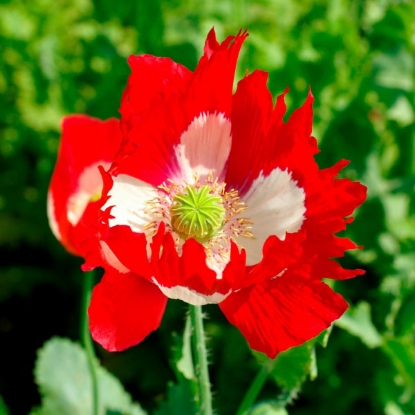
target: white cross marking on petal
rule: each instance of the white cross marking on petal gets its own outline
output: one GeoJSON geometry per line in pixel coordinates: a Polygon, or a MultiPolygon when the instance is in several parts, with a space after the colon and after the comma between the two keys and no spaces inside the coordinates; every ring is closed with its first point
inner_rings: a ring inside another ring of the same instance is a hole
{"type": "Polygon", "coordinates": [[[200,182],[204,184],[209,173],[218,178],[219,182],[224,180],[224,169],[229,156],[231,145],[231,126],[230,122],[222,113],[216,114],[208,114],[202,113],[199,117],[195,118],[180,138],[180,144],[174,149],[181,168],[182,177],[176,179],[183,180],[190,184],[194,184],[195,174],[199,178],[200,182]]]}

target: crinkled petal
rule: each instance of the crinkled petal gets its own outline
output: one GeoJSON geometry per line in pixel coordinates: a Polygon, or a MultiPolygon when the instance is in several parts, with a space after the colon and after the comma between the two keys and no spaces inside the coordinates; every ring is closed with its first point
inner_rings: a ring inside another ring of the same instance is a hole
{"type": "Polygon", "coordinates": [[[128,80],[127,86],[123,94],[121,102],[120,112],[122,116],[122,124],[126,132],[130,129],[133,122],[141,117],[150,106],[155,105],[159,105],[164,101],[168,100],[170,95],[182,89],[187,79],[191,76],[191,72],[185,67],[175,62],[168,58],[160,58],[149,55],[131,55],[128,60],[131,70],[131,74],[128,80]]]}
{"type": "Polygon", "coordinates": [[[338,263],[332,260],[325,258],[318,258],[313,262],[311,271],[311,275],[315,278],[321,279],[324,278],[339,280],[344,280],[356,277],[356,276],[365,274],[365,270],[357,269],[351,270],[342,268],[338,263]]]}
{"type": "Polygon", "coordinates": [[[346,250],[351,250],[360,248],[352,241],[348,238],[344,238],[333,235],[312,235],[307,241],[307,248],[314,251],[317,254],[327,258],[338,258],[343,257],[346,250]],[[316,243],[322,244],[320,246],[313,248],[316,243]]]}
{"type": "MultiPolygon", "coordinates": [[[[179,254],[171,233],[165,231],[165,226],[162,222],[157,232],[152,238],[152,242],[148,245],[146,236],[141,233],[136,233],[128,226],[115,226],[108,229],[105,237],[101,237],[101,245],[105,245],[104,255],[106,268],[114,268],[119,272],[125,273],[129,271],[141,276],[157,285],[164,294],[170,298],[179,299],[195,305],[221,302],[234,289],[240,289],[245,269],[245,252],[239,250],[235,243],[231,242],[230,251],[230,259],[222,271],[214,270],[209,266],[204,247],[193,239],[187,240],[183,245],[179,254]]],[[[245,284],[249,284],[252,279],[261,278],[269,274],[272,265],[264,262],[261,270],[255,271],[245,284]]],[[[270,255],[268,262],[274,261],[270,255]]],[[[283,263],[287,264],[290,260],[286,259],[283,263]]]]}
{"type": "Polygon", "coordinates": [[[212,28],[208,33],[204,48],[204,58],[208,60],[209,60],[213,53],[219,49],[221,45],[220,44],[217,40],[215,30],[212,28]]]}
{"type": "Polygon", "coordinates": [[[292,234],[288,234],[283,241],[273,235],[267,239],[262,250],[263,259],[257,265],[249,267],[247,273],[239,283],[238,288],[244,288],[256,284],[260,284],[266,281],[283,275],[290,268],[297,265],[301,258],[303,251],[303,243],[306,237],[305,232],[299,232],[292,234]]]}
{"type": "Polygon", "coordinates": [[[88,312],[90,329],[93,339],[99,343],[108,351],[121,351],[139,343],[154,330],[159,327],[166,305],[167,299],[156,286],[140,276],[131,273],[123,274],[113,271],[106,273],[101,281],[93,290],[91,302],[88,312]]]}
{"type": "Polygon", "coordinates": [[[152,259],[151,261],[154,272],[154,281],[160,288],[163,292],[171,298],[177,298],[195,305],[201,305],[209,303],[216,303],[220,301],[230,292],[231,288],[228,281],[224,279],[218,279],[216,272],[209,268],[206,262],[206,255],[204,247],[193,239],[189,239],[184,243],[181,256],[177,253],[175,244],[172,235],[169,233],[162,234],[161,229],[153,240],[152,247],[152,259]]]}
{"type": "MultiPolygon", "coordinates": [[[[128,141],[137,147],[126,157],[117,158],[112,169],[113,174],[126,174],[156,186],[169,179],[181,179],[189,177],[188,166],[200,165],[205,169],[216,170],[221,176],[230,148],[229,121],[232,104],[232,89],[237,58],[243,42],[247,35],[241,33],[234,37],[230,37],[202,57],[194,73],[187,81],[184,89],[172,94],[167,101],[150,107],[140,119],[133,122],[128,135],[128,141]],[[220,131],[220,137],[215,138],[208,147],[194,142],[194,140],[204,140],[208,137],[215,137],[210,133],[220,131]],[[185,166],[181,166],[176,154],[183,155],[193,154],[185,166]],[[212,157],[215,153],[219,155],[219,162],[212,167],[212,157]],[[193,146],[190,150],[185,147],[193,146]]],[[[210,38],[214,37],[213,31],[210,38]]]]}
{"type": "Polygon", "coordinates": [[[265,72],[257,70],[244,78],[239,82],[236,92],[233,98],[231,119],[232,125],[232,146],[229,157],[226,179],[229,188],[236,188],[242,196],[251,186],[254,179],[258,177],[263,168],[267,150],[268,131],[272,112],[272,97],[266,85],[268,74],[265,72]]]}
{"type": "Polygon", "coordinates": [[[218,44],[214,30],[212,29],[208,36],[205,48],[205,55],[201,58],[189,83],[187,93],[185,97],[184,104],[190,114],[193,114],[192,119],[203,113],[222,113],[229,119],[232,105],[232,94],[235,70],[237,61],[241,47],[247,36],[246,32],[240,32],[235,36],[228,36],[222,43],[218,44]]]}
{"type": "Polygon", "coordinates": [[[294,180],[298,181],[300,187],[307,189],[309,182],[313,182],[318,175],[318,166],[314,159],[314,155],[318,152],[317,144],[315,138],[311,136],[313,116],[312,104],[314,100],[313,96],[310,91],[304,104],[293,112],[285,124],[282,119],[284,114],[282,110],[286,108],[283,102],[285,94],[281,95],[273,112],[267,140],[265,145],[267,157],[264,163],[264,175],[276,168],[275,167],[292,172],[294,180]]]}
{"type": "Polygon", "coordinates": [[[276,105],[272,109],[272,101],[266,85],[267,73],[256,71],[239,82],[233,101],[232,116],[233,143],[229,159],[229,166],[227,174],[227,183],[238,190],[242,195],[250,188],[252,183],[261,173],[266,176],[276,168],[292,172],[294,180],[298,181],[300,187],[304,187],[308,180],[313,180],[318,174],[318,167],[313,157],[318,151],[315,139],[311,135],[313,114],[312,109],[313,96],[310,92],[303,106],[293,112],[287,123],[282,120],[286,110],[284,98],[288,90],[278,97],[276,105]]]}
{"type": "Polygon", "coordinates": [[[340,179],[336,178],[338,171],[348,164],[348,161],[342,160],[330,168],[319,171],[319,180],[314,183],[314,189],[310,186],[309,190],[307,218],[309,219],[307,224],[309,229],[317,233],[333,233],[341,231],[345,229],[346,225],[344,218],[352,214],[355,209],[363,203],[366,198],[366,187],[358,182],[353,182],[348,179],[340,179]]]}
{"type": "Polygon", "coordinates": [[[269,358],[275,358],[277,354],[291,347],[299,345],[316,336],[322,331],[330,326],[332,322],[340,317],[348,307],[346,301],[323,282],[314,280],[305,280],[288,272],[281,277],[232,294],[219,305],[228,320],[240,330],[248,342],[251,348],[266,354],[269,358]]]}

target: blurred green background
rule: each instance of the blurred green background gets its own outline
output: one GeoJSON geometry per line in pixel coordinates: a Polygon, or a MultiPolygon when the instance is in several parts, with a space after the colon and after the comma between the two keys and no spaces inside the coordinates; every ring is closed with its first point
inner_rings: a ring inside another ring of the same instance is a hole
{"type": "MultiPolygon", "coordinates": [[[[288,99],[289,111],[303,103],[310,85],[315,97],[314,133],[322,150],[317,159],[322,168],[345,158],[353,161],[342,174],[368,185],[370,195],[346,233],[365,248],[341,260],[346,267],[364,267],[367,275],[334,286],[351,304],[350,312],[335,325],[326,348],[316,346],[318,378],[304,381],[299,396],[287,410],[292,415],[321,414],[348,415],[379,414],[394,415],[415,414],[415,107],[415,2],[400,0],[212,0],[206,1],[152,0],[120,1],[104,0],[0,0],[0,394],[11,414],[26,414],[41,401],[32,376],[37,349],[54,334],[79,340],[81,278],[80,259],[69,256],[52,236],[46,219],[46,192],[56,157],[62,115],[83,113],[102,118],[116,115],[129,72],[126,58],[131,54],[146,53],[170,57],[194,70],[208,32],[213,25],[220,40],[244,27],[250,31],[238,65],[237,78],[258,67],[269,72],[269,88],[275,96],[290,86],[288,99]]],[[[171,365],[173,333],[183,331],[185,303],[170,301],[160,330],[149,336],[142,344],[123,353],[111,354],[98,347],[97,352],[104,366],[119,378],[136,401],[151,413],[167,395],[167,383],[177,381],[171,365]]],[[[218,414],[233,414],[260,366],[238,331],[229,325],[216,307],[208,307],[207,331],[210,339],[214,401],[218,414]]],[[[259,397],[264,400],[277,398],[283,385],[271,376],[259,397]]],[[[7,413],[0,401],[0,413],[7,413]]]]}

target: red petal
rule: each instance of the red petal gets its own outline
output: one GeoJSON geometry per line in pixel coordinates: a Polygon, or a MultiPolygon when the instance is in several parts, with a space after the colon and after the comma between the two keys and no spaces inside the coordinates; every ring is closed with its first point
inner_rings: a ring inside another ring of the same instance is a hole
{"type": "Polygon", "coordinates": [[[203,113],[223,113],[226,117],[230,116],[232,100],[232,90],[236,63],[241,46],[247,34],[239,34],[235,37],[229,37],[219,45],[213,41],[213,36],[211,32],[206,55],[202,57],[194,73],[188,80],[183,89],[177,90],[164,101],[158,101],[156,105],[152,105],[139,120],[133,120],[131,129],[128,134],[129,146],[133,142],[137,149],[126,157],[118,157],[112,170],[113,174],[127,174],[146,182],[157,186],[170,178],[180,176],[180,168],[173,149],[179,144],[181,135],[187,130],[192,121],[203,113]]]}
{"type": "Polygon", "coordinates": [[[233,101],[231,120],[232,124],[232,148],[229,156],[227,176],[225,180],[229,188],[236,188],[242,194],[248,190],[252,182],[259,174],[262,169],[267,150],[266,140],[272,111],[272,97],[266,86],[268,74],[261,71],[256,71],[239,82],[233,101]]]}
{"type": "Polygon", "coordinates": [[[216,38],[216,34],[214,28],[212,28],[209,32],[205,43],[204,50],[204,54],[207,59],[211,59],[210,58],[215,51],[219,49],[220,45],[217,40],[216,38]]]}
{"type": "Polygon", "coordinates": [[[122,123],[128,131],[134,120],[141,116],[151,105],[159,105],[164,101],[168,99],[171,94],[182,88],[191,74],[189,70],[183,66],[167,58],[159,58],[148,55],[143,55],[137,56],[131,55],[128,60],[132,72],[128,80],[128,84],[123,94],[121,104],[120,112],[122,116],[122,123]]]}
{"type": "Polygon", "coordinates": [[[305,243],[308,245],[305,249],[311,250],[325,258],[336,258],[343,257],[346,250],[350,250],[360,248],[353,242],[347,238],[342,238],[331,234],[327,235],[312,234],[305,243]]]}
{"type": "Polygon", "coordinates": [[[326,278],[339,280],[343,280],[353,278],[359,275],[364,275],[365,271],[360,269],[352,270],[342,268],[338,263],[332,260],[324,258],[313,261],[311,273],[313,277],[319,279],[326,278]]]}
{"type": "Polygon", "coordinates": [[[171,233],[167,233],[163,236],[162,243],[162,250],[157,249],[155,244],[152,246],[153,252],[152,264],[157,282],[166,287],[171,287],[180,286],[185,287],[204,295],[210,295],[216,292],[226,293],[228,289],[222,287],[222,280],[216,280],[216,273],[207,267],[206,262],[206,255],[203,246],[193,239],[187,240],[183,246],[182,256],[178,255],[176,249],[171,233]]]}
{"type": "Polygon", "coordinates": [[[285,169],[292,173],[293,179],[298,181],[300,187],[306,187],[307,181],[313,181],[318,174],[318,167],[314,160],[314,156],[318,151],[315,139],[311,137],[312,121],[313,114],[312,109],[313,96],[310,92],[303,106],[294,111],[287,123],[282,122],[286,109],[284,97],[288,90],[278,97],[276,105],[272,110],[272,100],[266,85],[267,73],[256,71],[238,84],[238,89],[234,97],[232,116],[233,143],[229,160],[227,182],[239,190],[242,194],[250,188],[252,182],[261,172],[266,175],[276,168],[285,169]]]}
{"type": "Polygon", "coordinates": [[[207,38],[205,49],[205,55],[201,58],[193,76],[189,83],[187,93],[185,97],[185,103],[190,117],[189,122],[203,112],[208,113],[223,113],[225,116],[230,117],[232,102],[232,93],[236,64],[241,47],[247,36],[246,32],[240,32],[235,36],[229,36],[220,44],[217,43],[213,28],[207,38]]]}
{"type": "Polygon", "coordinates": [[[206,264],[206,255],[204,247],[193,239],[187,240],[183,246],[181,256],[178,255],[171,233],[163,234],[163,227],[161,226],[158,233],[153,237],[151,262],[155,277],[159,284],[169,288],[177,286],[185,287],[202,295],[209,296],[217,292],[223,294],[225,294],[238,287],[238,282],[244,274],[245,270],[245,252],[239,252],[238,246],[231,242],[231,259],[225,268],[221,279],[218,279],[216,272],[211,270],[206,264]]]}
{"type": "Polygon", "coordinates": [[[123,274],[112,272],[107,272],[99,284],[94,288],[90,306],[88,311],[90,328],[93,339],[99,343],[108,351],[122,351],[141,342],[146,336],[159,327],[165,308],[167,299],[155,285],[140,277],[131,273],[123,274]]]}
{"type": "Polygon", "coordinates": [[[344,230],[348,221],[345,217],[349,216],[366,199],[366,188],[361,184],[345,179],[335,179],[336,175],[348,163],[345,159],[328,169],[320,170],[313,157],[318,150],[314,139],[311,135],[313,113],[312,108],[313,96],[309,94],[303,106],[295,111],[285,125],[283,121],[285,111],[284,94],[278,98],[276,106],[270,119],[268,101],[265,75],[254,74],[241,81],[234,99],[233,128],[233,145],[230,156],[227,182],[243,193],[249,188],[252,182],[261,172],[266,175],[275,168],[287,169],[305,192],[306,219],[303,226],[308,236],[304,248],[304,256],[325,258],[343,256],[345,250],[357,247],[347,239],[341,239],[333,236],[334,233],[344,230]],[[250,100],[262,102],[264,104],[250,104],[250,100]],[[244,137],[244,130],[249,132],[244,137]]]}
{"type": "Polygon", "coordinates": [[[279,353],[291,347],[299,345],[318,335],[322,331],[330,326],[332,322],[340,317],[347,308],[347,303],[342,297],[321,281],[307,281],[295,275],[288,273],[282,277],[272,280],[265,284],[257,285],[250,289],[245,289],[232,294],[219,305],[228,320],[241,331],[252,349],[265,353],[268,357],[273,358],[279,353]]]}
{"type": "Polygon", "coordinates": [[[332,233],[341,231],[345,229],[345,222],[344,217],[351,215],[357,207],[361,205],[366,198],[366,187],[358,182],[353,182],[348,179],[338,179],[327,181],[324,179],[317,184],[319,185],[314,194],[311,191],[309,195],[307,216],[309,220],[308,224],[311,228],[316,226],[320,228],[320,232],[332,233]]]}
{"type": "MultiPolygon", "coordinates": [[[[154,274],[147,258],[147,243],[145,235],[141,233],[134,233],[129,226],[123,225],[118,225],[109,228],[107,234],[101,238],[108,246],[120,262],[128,269],[136,274],[148,279],[154,274]]],[[[113,266],[110,262],[108,265],[113,266]]]]}
{"type": "MultiPolygon", "coordinates": [[[[216,275],[206,264],[206,255],[203,246],[191,238],[183,244],[182,255],[179,257],[172,235],[168,232],[164,233],[164,227],[162,223],[151,244],[151,265],[147,259],[146,240],[145,235],[133,232],[129,226],[116,226],[108,229],[107,237],[101,238],[108,246],[122,264],[132,272],[149,280],[154,276],[158,283],[167,288],[178,286],[186,287],[203,295],[210,295],[216,292],[227,293],[231,288],[228,280],[233,274],[221,280],[217,280],[216,275]]],[[[226,274],[232,269],[238,276],[243,274],[244,260],[241,267],[237,257],[238,251],[234,253],[235,261],[226,274]]],[[[109,263],[110,268],[114,264],[109,263]]]]}
{"type": "MultiPolygon", "coordinates": [[[[61,142],[57,161],[50,185],[48,196],[48,214],[52,229],[58,238],[68,251],[77,255],[85,256],[79,244],[86,239],[90,230],[85,228],[85,218],[81,218],[75,227],[68,221],[68,204],[70,197],[80,191],[90,192],[90,183],[81,182],[82,174],[87,168],[102,163],[111,163],[121,143],[121,134],[118,120],[114,119],[103,121],[83,115],[74,115],[63,119],[61,142]]],[[[92,216],[90,211],[87,216],[92,216]]],[[[91,193],[91,197],[96,196],[91,193]]],[[[101,178],[97,177],[98,182],[101,178]]]]}
{"type": "Polygon", "coordinates": [[[267,142],[269,147],[266,168],[263,173],[267,174],[277,167],[283,170],[288,169],[293,175],[293,179],[298,181],[300,187],[304,187],[306,191],[308,182],[313,181],[318,174],[318,167],[314,159],[314,155],[318,152],[316,141],[311,135],[313,117],[312,104],[314,99],[310,92],[304,104],[299,108],[294,111],[286,124],[282,122],[283,95],[273,113],[272,121],[267,142]]]}
{"type": "Polygon", "coordinates": [[[305,233],[300,231],[294,234],[287,234],[285,240],[283,241],[274,236],[269,237],[265,243],[263,249],[263,258],[261,262],[252,267],[238,287],[239,288],[243,288],[247,286],[264,282],[275,277],[279,274],[297,263],[300,259],[303,252],[302,244],[305,239],[305,233]]]}

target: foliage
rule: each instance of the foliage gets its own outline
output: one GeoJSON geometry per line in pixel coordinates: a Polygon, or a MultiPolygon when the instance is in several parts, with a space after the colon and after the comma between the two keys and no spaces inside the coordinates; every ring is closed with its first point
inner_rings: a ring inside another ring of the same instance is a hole
{"type": "MultiPolygon", "coordinates": [[[[53,415],[57,414],[66,415],[89,415],[92,411],[91,380],[85,351],[77,344],[63,338],[51,338],[39,352],[39,356],[35,368],[35,380],[39,387],[42,397],[42,407],[34,409],[33,415],[53,415]]],[[[99,414],[104,415],[113,415],[117,414],[126,415],[147,415],[137,404],[133,404],[131,398],[124,390],[118,380],[95,362],[98,378],[99,414]]]]}
{"type": "MultiPolygon", "coordinates": [[[[269,72],[269,87],[276,96],[289,86],[289,112],[302,102],[310,85],[315,97],[315,133],[322,151],[316,159],[323,168],[343,158],[353,161],[343,172],[344,176],[361,180],[369,187],[369,199],[359,211],[354,224],[350,226],[349,236],[365,247],[341,260],[346,266],[366,268],[367,275],[335,286],[351,303],[350,311],[335,325],[326,349],[308,344],[281,354],[259,398],[265,402],[253,408],[251,414],[270,413],[283,388],[301,388],[298,399],[286,410],[292,415],[321,413],[350,414],[406,414],[415,413],[415,201],[415,70],[414,3],[410,1],[370,0],[257,0],[213,0],[204,2],[167,0],[127,2],[105,0],[47,1],[4,0],[0,2],[0,328],[0,393],[11,413],[27,413],[42,402],[31,377],[37,349],[54,334],[78,339],[79,305],[81,278],[78,260],[69,257],[51,235],[45,215],[46,192],[57,151],[61,116],[77,112],[105,118],[115,116],[129,71],[126,60],[130,53],[148,53],[170,57],[193,69],[208,31],[214,25],[220,38],[248,27],[250,35],[238,69],[238,78],[257,67],[269,72]],[[26,354],[10,358],[22,344],[26,354]]],[[[183,332],[184,305],[170,301],[160,330],[134,349],[115,355],[99,349],[101,363],[125,385],[134,398],[151,413],[168,413],[193,385],[184,354],[178,367],[170,367],[169,356],[177,356],[171,350],[172,332],[183,332]]],[[[206,323],[210,341],[215,408],[219,414],[233,414],[263,362],[253,357],[241,335],[227,323],[216,309],[207,307],[210,318],[206,323]]],[[[0,413],[8,411],[0,400],[0,413]]]]}

